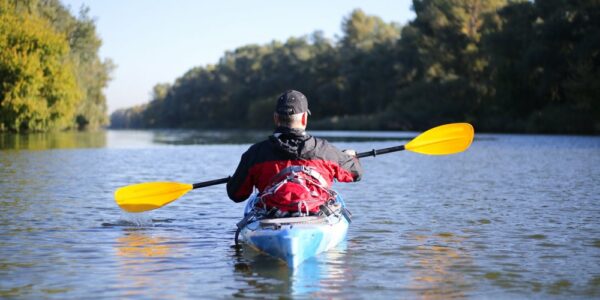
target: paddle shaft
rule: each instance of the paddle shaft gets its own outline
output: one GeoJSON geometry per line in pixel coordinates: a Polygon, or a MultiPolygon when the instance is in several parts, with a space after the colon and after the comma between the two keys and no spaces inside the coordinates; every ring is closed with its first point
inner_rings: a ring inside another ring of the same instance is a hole
{"type": "MultiPolygon", "coordinates": [[[[360,158],[372,156],[374,157],[378,155],[394,152],[405,150],[405,145],[400,145],[402,146],[397,146],[388,148],[378,149],[374,149],[370,151],[359,153],[355,157],[360,158]]],[[[231,179],[230,175],[229,177],[222,178],[214,180],[207,181],[193,184],[193,189],[205,187],[226,183],[231,179]]]]}
{"type": "Polygon", "coordinates": [[[405,145],[400,145],[402,146],[398,146],[380,149],[374,149],[370,151],[359,153],[357,153],[356,157],[359,158],[367,157],[372,156],[374,157],[381,154],[385,154],[393,152],[401,151],[405,150],[405,145]]]}
{"type": "Polygon", "coordinates": [[[193,184],[192,190],[193,189],[194,189],[216,185],[226,183],[230,180],[231,177],[229,176],[224,178],[214,180],[197,183],[193,184]]]}

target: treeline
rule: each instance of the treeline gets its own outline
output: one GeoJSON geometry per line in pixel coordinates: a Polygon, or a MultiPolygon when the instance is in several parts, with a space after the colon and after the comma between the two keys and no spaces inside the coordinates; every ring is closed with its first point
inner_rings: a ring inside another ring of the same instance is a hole
{"type": "Polygon", "coordinates": [[[0,0],[0,131],[24,132],[71,129],[92,129],[99,128],[108,124],[106,101],[102,89],[107,85],[113,65],[110,60],[101,60],[97,54],[102,42],[96,34],[94,21],[88,16],[88,10],[83,8],[78,17],[72,16],[67,8],[57,0],[0,0]]]}
{"type": "Polygon", "coordinates": [[[300,90],[307,95],[312,113],[310,128],[422,130],[442,123],[464,121],[473,123],[479,131],[508,132],[600,133],[600,11],[598,1],[559,0],[529,1],[485,0],[413,0],[413,7],[416,18],[404,26],[382,21],[379,17],[367,15],[360,10],[353,11],[342,23],[343,35],[334,41],[317,32],[305,37],[288,39],[284,44],[276,41],[266,45],[248,45],[225,53],[217,64],[193,68],[171,84],[159,84],[154,87],[151,101],[143,105],[115,112],[111,117],[112,127],[119,128],[267,128],[272,127],[272,113],[277,95],[289,88],[300,90]]]}

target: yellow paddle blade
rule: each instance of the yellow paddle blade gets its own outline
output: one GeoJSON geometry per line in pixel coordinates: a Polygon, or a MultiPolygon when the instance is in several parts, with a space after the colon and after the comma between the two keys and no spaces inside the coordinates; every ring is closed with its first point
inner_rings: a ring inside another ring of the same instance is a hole
{"type": "Polygon", "coordinates": [[[458,153],[464,151],[471,145],[474,135],[474,129],[469,123],[451,123],[433,128],[423,133],[405,145],[405,149],[411,151],[423,154],[436,155],[442,155],[458,153]]]}
{"type": "Polygon", "coordinates": [[[115,192],[115,202],[124,210],[128,212],[142,212],[159,208],[173,201],[182,196],[193,188],[192,184],[188,184],[173,182],[150,182],[146,183],[143,183],[131,185],[117,189],[115,192]]]}

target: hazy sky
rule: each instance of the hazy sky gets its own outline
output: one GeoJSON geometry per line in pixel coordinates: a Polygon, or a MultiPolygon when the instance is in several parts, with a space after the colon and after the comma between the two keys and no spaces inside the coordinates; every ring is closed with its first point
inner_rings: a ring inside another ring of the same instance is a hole
{"type": "Polygon", "coordinates": [[[97,31],[103,41],[100,56],[111,58],[118,67],[112,74],[113,79],[105,90],[110,111],[149,101],[151,88],[156,84],[166,82],[172,83],[192,67],[216,63],[225,51],[249,44],[265,44],[275,40],[284,41],[291,36],[298,37],[321,29],[328,38],[340,37],[342,20],[355,8],[360,8],[368,14],[380,16],[386,22],[406,23],[414,17],[410,0],[384,1],[380,0],[360,1],[349,0],[321,1],[278,1],[274,0],[252,1],[151,0],[62,0],[76,15],[83,3],[90,8],[90,14],[96,21],[97,31]]]}

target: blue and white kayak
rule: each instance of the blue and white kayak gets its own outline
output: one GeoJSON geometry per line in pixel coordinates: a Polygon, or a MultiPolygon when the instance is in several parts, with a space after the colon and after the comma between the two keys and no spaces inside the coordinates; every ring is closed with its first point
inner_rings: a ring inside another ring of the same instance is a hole
{"type": "MultiPolygon", "coordinates": [[[[240,241],[258,250],[285,261],[290,268],[294,268],[306,260],[334,247],[345,239],[349,225],[349,218],[342,198],[338,195],[336,201],[341,204],[341,209],[326,216],[312,216],[281,218],[276,218],[253,220],[240,229],[240,241]]],[[[253,209],[256,202],[256,197],[247,202],[245,213],[247,214],[253,209]]]]}

